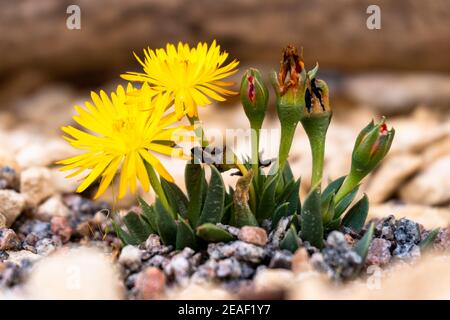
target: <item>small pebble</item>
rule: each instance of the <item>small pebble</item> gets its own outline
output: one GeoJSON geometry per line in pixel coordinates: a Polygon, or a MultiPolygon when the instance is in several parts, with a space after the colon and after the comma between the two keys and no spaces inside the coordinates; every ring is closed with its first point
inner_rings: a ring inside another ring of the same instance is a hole
{"type": "Polygon", "coordinates": [[[71,237],[73,231],[69,223],[67,218],[62,216],[56,216],[51,219],[51,229],[54,234],[60,236],[63,243],[65,243],[69,241],[71,237]]]}
{"type": "Polygon", "coordinates": [[[18,189],[19,181],[18,175],[15,169],[9,166],[0,166],[0,189],[18,189]]]}
{"type": "Polygon", "coordinates": [[[446,229],[442,229],[439,233],[436,240],[437,247],[441,249],[450,249],[450,228],[444,228],[446,229]]]}
{"type": "Polygon", "coordinates": [[[294,273],[298,273],[310,271],[311,270],[311,266],[309,262],[309,255],[307,250],[303,247],[302,247],[298,249],[297,250],[292,257],[291,268],[294,273]]]}
{"type": "Polygon", "coordinates": [[[225,279],[223,278],[232,279],[238,279],[241,275],[242,271],[241,270],[241,266],[238,260],[234,258],[228,258],[218,262],[217,265],[216,274],[218,278],[225,279]]]}
{"type": "Polygon", "coordinates": [[[135,287],[138,293],[138,298],[144,300],[148,300],[161,299],[164,295],[166,282],[166,278],[164,274],[160,269],[152,267],[148,267],[141,271],[138,275],[135,282],[135,287]]]}
{"type": "Polygon", "coordinates": [[[23,195],[13,190],[8,190],[0,190],[0,213],[4,216],[6,221],[5,223],[6,227],[11,226],[21,213],[24,209],[26,204],[25,199],[23,195]]]}
{"type": "Polygon", "coordinates": [[[374,265],[383,266],[390,262],[391,258],[390,248],[391,248],[392,243],[388,240],[380,238],[374,238],[371,243],[369,249],[366,260],[366,265],[374,265]]]}
{"type": "Polygon", "coordinates": [[[19,250],[21,247],[21,242],[17,235],[12,229],[2,228],[0,230],[0,250],[6,251],[7,250],[19,250]]]}
{"type": "Polygon", "coordinates": [[[263,228],[251,226],[245,226],[240,229],[240,231],[238,235],[238,239],[242,241],[260,246],[264,246],[267,242],[267,240],[268,240],[266,231],[263,228]]]}
{"type": "Polygon", "coordinates": [[[134,246],[130,245],[126,245],[122,250],[118,260],[120,264],[121,264],[129,269],[133,271],[135,271],[139,269],[142,263],[141,261],[142,251],[138,248],[134,246]]]}
{"type": "Polygon", "coordinates": [[[269,264],[269,268],[291,269],[293,256],[291,252],[286,250],[281,250],[275,252],[269,264]]]}

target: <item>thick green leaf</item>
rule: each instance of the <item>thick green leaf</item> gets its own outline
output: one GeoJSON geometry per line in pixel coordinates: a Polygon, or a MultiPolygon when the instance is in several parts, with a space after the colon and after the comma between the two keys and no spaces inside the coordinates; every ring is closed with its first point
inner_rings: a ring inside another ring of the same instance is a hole
{"type": "Polygon", "coordinates": [[[365,234],[356,244],[354,249],[357,254],[362,258],[362,263],[363,265],[366,258],[373,236],[374,232],[375,224],[372,222],[369,227],[365,234]]]}
{"type": "Polygon", "coordinates": [[[336,205],[335,209],[335,213],[334,218],[337,218],[341,216],[352,202],[356,196],[358,192],[359,188],[359,186],[357,186],[347,195],[340,201],[336,205]]]}
{"type": "Polygon", "coordinates": [[[167,199],[169,203],[171,208],[176,212],[180,214],[183,218],[187,218],[188,210],[188,200],[186,196],[182,191],[176,184],[169,182],[161,177],[161,184],[167,199]]]}
{"type": "Polygon", "coordinates": [[[276,206],[275,195],[276,188],[279,181],[279,176],[276,174],[267,179],[262,192],[258,206],[256,217],[258,221],[261,221],[268,218],[272,216],[276,206]]]}
{"type": "Polygon", "coordinates": [[[154,208],[148,204],[145,200],[140,197],[138,199],[139,204],[143,211],[143,217],[147,222],[150,226],[153,232],[157,232],[158,229],[157,224],[156,213],[154,212],[154,208]]]}
{"type": "Polygon", "coordinates": [[[286,163],[283,169],[283,174],[282,174],[285,184],[291,181],[294,181],[294,177],[290,166],[289,162],[286,162],[286,163]]]}
{"type": "Polygon", "coordinates": [[[435,228],[437,229],[433,229],[419,244],[420,248],[423,250],[430,246],[434,242],[440,231],[440,229],[439,228],[435,228]]]}
{"type": "Polygon", "coordinates": [[[335,210],[335,193],[331,193],[326,196],[328,197],[321,197],[321,211],[323,222],[324,225],[328,223],[333,219],[335,210]]]}
{"type": "Polygon", "coordinates": [[[320,200],[320,194],[317,187],[310,192],[305,201],[302,208],[301,217],[301,235],[303,239],[307,241],[314,246],[318,248],[323,248],[323,235],[324,231],[323,229],[321,209],[320,200]]]}
{"type": "Polygon", "coordinates": [[[181,250],[185,248],[186,247],[188,247],[192,249],[197,249],[196,238],[194,231],[186,221],[182,219],[180,219],[177,224],[176,245],[176,250],[181,250]]]}
{"type": "Polygon", "coordinates": [[[139,245],[140,243],[140,241],[128,233],[124,230],[114,221],[112,221],[113,227],[115,231],[115,232],[121,241],[126,245],[139,245]]]}
{"type": "Polygon", "coordinates": [[[177,224],[171,214],[164,207],[159,199],[157,197],[155,204],[155,212],[157,219],[157,223],[158,233],[162,240],[165,245],[175,245],[176,243],[177,224]]]}
{"type": "Polygon", "coordinates": [[[230,234],[230,233],[223,229],[218,227],[215,225],[210,223],[206,223],[201,225],[196,228],[196,232],[197,236],[208,242],[228,242],[236,239],[230,234]]]}
{"type": "Polygon", "coordinates": [[[219,171],[213,166],[211,166],[211,177],[209,185],[207,192],[205,201],[199,221],[199,225],[206,223],[211,223],[215,224],[220,222],[222,218],[224,209],[225,191],[225,186],[221,175],[219,171]]]}
{"type": "Polygon", "coordinates": [[[289,203],[288,211],[288,215],[292,215],[293,214],[297,211],[300,204],[299,192],[300,188],[301,180],[299,179],[296,181],[291,181],[285,188],[281,196],[277,199],[277,203],[280,204],[285,202],[289,203]]]}
{"type": "Polygon", "coordinates": [[[127,228],[129,233],[131,236],[139,241],[139,243],[146,241],[148,237],[151,233],[152,231],[147,224],[147,223],[142,220],[139,216],[139,215],[134,212],[130,211],[123,219],[123,221],[127,228]]]}
{"type": "MultiPolygon", "coordinates": [[[[351,203],[355,197],[357,193],[359,188],[357,186],[356,188],[335,205],[335,210],[334,217],[335,219],[341,216],[351,203]]],[[[346,177],[347,176],[343,176],[329,183],[328,185],[322,193],[322,199],[328,198],[331,193],[337,193],[338,189],[340,188],[346,177]]]]}
{"type": "Polygon", "coordinates": [[[272,220],[272,229],[275,229],[277,226],[280,220],[284,217],[289,216],[288,211],[288,209],[289,203],[284,203],[279,206],[276,209],[273,215],[272,220]]]}
{"type": "Polygon", "coordinates": [[[352,229],[354,232],[358,233],[361,231],[365,224],[369,209],[369,202],[368,198],[366,194],[347,212],[342,221],[342,225],[352,229]]]}
{"type": "Polygon", "coordinates": [[[285,236],[281,242],[280,244],[280,248],[283,249],[288,250],[293,253],[299,248],[300,239],[299,238],[294,227],[292,225],[286,233],[285,236]]]}
{"type": "Polygon", "coordinates": [[[200,216],[202,205],[202,200],[204,184],[204,171],[200,164],[187,163],[185,170],[185,181],[186,187],[188,194],[189,200],[187,217],[191,225],[195,227],[197,224],[200,216]]]}
{"type": "Polygon", "coordinates": [[[322,199],[328,198],[330,194],[335,194],[342,184],[345,179],[346,176],[343,176],[329,183],[326,188],[322,191],[322,196],[321,194],[322,199]]]}

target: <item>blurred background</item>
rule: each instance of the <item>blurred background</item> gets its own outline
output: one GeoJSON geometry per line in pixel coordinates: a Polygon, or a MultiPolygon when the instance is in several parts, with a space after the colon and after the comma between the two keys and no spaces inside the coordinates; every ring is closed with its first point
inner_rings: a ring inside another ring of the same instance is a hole
{"type": "MultiPolygon", "coordinates": [[[[72,123],[73,105],[88,100],[90,90],[110,89],[122,81],[118,76],[126,71],[137,71],[139,66],[132,53],[141,54],[144,47],[159,48],[170,42],[184,41],[194,45],[199,41],[210,42],[216,38],[222,48],[241,61],[240,72],[233,78],[238,83],[243,70],[250,66],[258,67],[266,74],[273,69],[277,69],[283,47],[290,43],[302,48],[307,68],[313,68],[316,62],[320,63],[319,76],[330,84],[334,120],[329,132],[326,161],[326,178],[335,178],[347,173],[354,140],[358,132],[373,117],[388,116],[388,124],[395,127],[397,133],[390,156],[367,181],[366,191],[372,200],[371,215],[378,216],[392,215],[413,217],[427,226],[448,225],[450,218],[450,0],[421,1],[417,0],[378,1],[374,0],[280,0],[276,1],[236,0],[219,1],[207,0],[188,1],[178,0],[39,0],[0,0],[0,165],[10,164],[19,170],[35,166],[48,168],[52,173],[54,189],[61,193],[72,193],[78,181],[64,180],[53,165],[54,161],[71,155],[75,152],[60,138],[60,126],[72,123]],[[74,4],[81,9],[81,29],[69,30],[66,25],[68,6],[74,4]],[[381,11],[381,29],[370,30],[366,23],[371,14],[365,11],[371,5],[378,5],[381,11]]],[[[211,128],[247,128],[247,121],[235,97],[225,103],[202,109],[201,118],[211,128]]],[[[310,164],[309,147],[304,133],[299,127],[291,156],[295,174],[304,176],[303,193],[307,190],[310,164]]],[[[273,103],[266,123],[266,127],[277,127],[273,103]]],[[[173,166],[175,176],[181,179],[183,167],[173,166]]],[[[122,205],[131,205],[135,198],[131,198],[122,205]]]]}

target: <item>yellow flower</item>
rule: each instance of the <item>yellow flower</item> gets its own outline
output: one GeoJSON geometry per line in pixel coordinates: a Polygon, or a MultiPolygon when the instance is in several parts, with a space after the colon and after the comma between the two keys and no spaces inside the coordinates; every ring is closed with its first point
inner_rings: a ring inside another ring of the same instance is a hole
{"type": "Polygon", "coordinates": [[[223,65],[229,54],[220,51],[220,47],[214,40],[210,47],[205,43],[199,43],[196,48],[190,48],[188,44],[179,43],[177,48],[172,44],[167,44],[166,49],[144,49],[145,58],[143,62],[135,53],[136,58],[143,67],[144,73],[136,72],[129,72],[120,76],[127,80],[148,83],[153,90],[163,93],[168,93],[174,101],[176,115],[180,118],[186,114],[190,117],[198,117],[197,106],[205,106],[212,103],[210,99],[218,101],[225,101],[224,96],[237,93],[223,88],[234,84],[230,82],[221,81],[239,70],[235,69],[239,63],[236,59],[225,65],[223,65]]]}
{"type": "Polygon", "coordinates": [[[95,197],[96,198],[103,194],[121,167],[119,194],[119,198],[123,197],[129,187],[133,194],[136,190],[136,180],[140,181],[144,191],[149,191],[150,182],[144,163],[150,164],[163,178],[169,181],[174,180],[158,159],[150,151],[172,156],[183,157],[182,149],[175,147],[174,135],[177,131],[188,128],[186,126],[168,127],[177,121],[177,117],[174,112],[164,115],[164,111],[170,102],[170,97],[166,94],[160,94],[152,100],[151,112],[142,112],[138,106],[127,104],[127,94],[136,91],[130,83],[125,90],[121,85],[109,98],[103,90],[99,95],[93,92],[91,94],[92,102],[85,102],[85,108],[76,105],[75,109],[79,114],[72,118],[81,126],[83,130],[70,126],[63,127],[64,137],[72,146],[86,152],[77,156],[57,162],[65,166],[61,170],[76,170],[67,177],[72,177],[90,170],[84,177],[76,192],[82,192],[96,180],[101,177],[100,185],[95,197]]]}

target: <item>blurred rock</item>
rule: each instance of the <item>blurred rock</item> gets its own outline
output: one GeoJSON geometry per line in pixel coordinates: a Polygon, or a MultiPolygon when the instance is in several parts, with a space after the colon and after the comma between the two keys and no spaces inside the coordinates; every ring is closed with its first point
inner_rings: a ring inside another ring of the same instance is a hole
{"type": "Polygon", "coordinates": [[[349,78],[344,84],[345,92],[358,103],[370,106],[376,108],[380,113],[387,114],[394,114],[409,111],[421,104],[426,104],[434,107],[439,106],[450,107],[450,77],[444,75],[424,74],[407,74],[403,75],[395,74],[369,74],[349,78]]]}
{"type": "Polygon", "coordinates": [[[79,183],[78,179],[74,178],[66,178],[69,172],[65,171],[60,171],[59,168],[52,168],[51,170],[50,168],[52,184],[54,188],[56,193],[66,194],[75,193],[79,183]]]}
{"type": "Polygon", "coordinates": [[[6,219],[5,225],[8,227],[12,224],[24,209],[26,204],[24,196],[12,190],[0,190],[0,212],[6,219]]]}
{"type": "Polygon", "coordinates": [[[422,163],[421,158],[418,156],[406,154],[400,154],[398,155],[394,155],[385,159],[382,163],[380,168],[373,174],[370,180],[369,186],[366,191],[372,203],[381,203],[390,197],[393,193],[397,191],[404,181],[410,176],[418,170],[422,163]]]}
{"type": "MultiPolygon", "coordinates": [[[[41,141],[31,142],[26,145],[26,147],[19,150],[17,156],[17,160],[22,168],[39,167],[43,167],[55,164],[56,161],[62,160],[76,155],[78,151],[72,147],[65,141],[61,139],[49,139],[42,136],[41,141]]],[[[58,121],[52,116],[45,115],[53,122],[49,126],[54,129],[55,123],[60,124],[65,124],[70,121],[62,122],[55,122],[58,121]]],[[[33,128],[22,128],[26,132],[33,133],[33,128]]],[[[33,122],[29,122],[33,125],[37,124],[33,122]]]]}
{"type": "Polygon", "coordinates": [[[14,250],[18,250],[21,246],[21,242],[17,235],[12,229],[4,228],[0,228],[0,251],[14,250]]]}
{"type": "Polygon", "coordinates": [[[160,299],[163,297],[165,290],[166,278],[164,274],[160,269],[153,267],[147,267],[139,273],[138,278],[137,276],[135,287],[138,293],[138,299],[149,300],[160,299]]]}
{"type": "Polygon", "coordinates": [[[302,247],[297,250],[294,254],[292,258],[292,270],[294,273],[298,273],[307,272],[312,270],[312,266],[309,262],[309,257],[308,253],[306,249],[302,247]]]}
{"type": "Polygon", "coordinates": [[[8,252],[9,256],[8,261],[9,262],[13,263],[19,266],[29,262],[32,263],[37,261],[41,259],[41,256],[37,254],[31,252],[27,250],[22,250],[18,251],[10,251],[8,252]]]}
{"type": "Polygon", "coordinates": [[[19,181],[18,173],[17,173],[15,169],[9,166],[0,166],[0,189],[18,189],[19,181]]]}
{"type": "Polygon", "coordinates": [[[422,225],[429,230],[437,227],[446,227],[450,225],[450,208],[445,207],[441,208],[432,207],[421,205],[405,204],[401,204],[393,202],[389,202],[381,205],[370,206],[369,211],[369,218],[384,218],[392,214],[398,219],[406,217],[409,219],[413,220],[422,225]]]}
{"type": "Polygon", "coordinates": [[[377,265],[382,266],[388,264],[391,259],[391,255],[390,251],[391,243],[389,240],[379,238],[375,238],[371,242],[365,263],[367,265],[377,265]]]}
{"type": "Polygon", "coordinates": [[[406,202],[419,204],[436,205],[445,204],[450,202],[450,178],[450,155],[437,160],[402,188],[401,187],[400,194],[401,198],[406,202]]]}
{"type": "Polygon", "coordinates": [[[373,3],[367,0],[337,0],[331,4],[325,0],[310,0],[299,2],[295,0],[285,0],[270,2],[230,0],[225,3],[216,1],[200,0],[194,5],[181,0],[155,1],[130,0],[125,4],[115,3],[104,10],[107,1],[95,1],[81,0],[76,3],[86,12],[96,17],[86,25],[82,14],[81,23],[82,32],[66,30],[65,9],[58,0],[43,0],[38,3],[32,0],[3,3],[0,15],[0,23],[2,62],[0,73],[15,75],[20,71],[47,70],[48,77],[70,77],[93,81],[94,76],[102,78],[117,74],[118,67],[133,63],[132,51],[149,46],[156,47],[164,46],[167,41],[176,41],[180,39],[190,42],[210,40],[215,37],[235,56],[244,61],[259,64],[268,61],[277,64],[281,47],[292,42],[304,46],[306,61],[317,61],[333,69],[359,70],[363,68],[392,68],[449,71],[450,67],[448,56],[450,32],[446,26],[450,16],[450,10],[445,0],[437,0],[425,3],[419,0],[407,0],[400,2],[379,0],[375,3],[382,8],[382,29],[373,31],[366,28],[366,8],[373,3]],[[97,40],[103,29],[111,31],[102,35],[102,41],[97,40]],[[30,55],[29,48],[34,48],[34,54],[30,55]],[[332,30],[332,32],[319,32],[319,30],[332,30]],[[320,11],[320,15],[309,14],[320,11]]]}
{"type": "Polygon", "coordinates": [[[27,203],[31,206],[35,206],[39,204],[43,200],[54,193],[54,188],[51,182],[51,174],[49,169],[41,167],[35,167],[24,170],[21,175],[21,184],[20,189],[21,193],[25,196],[27,203]]]}
{"type": "Polygon", "coordinates": [[[141,260],[142,255],[142,251],[138,248],[134,246],[130,245],[126,245],[122,250],[118,260],[118,262],[131,270],[135,271],[138,270],[142,263],[141,260]]]}
{"type": "Polygon", "coordinates": [[[6,218],[1,212],[0,214],[0,228],[5,228],[6,226],[6,218]]]}
{"type": "Polygon", "coordinates": [[[293,274],[291,270],[275,269],[265,269],[258,272],[257,273],[253,281],[254,281],[255,290],[258,291],[287,290],[290,286],[293,278],[293,274]]]}
{"type": "Polygon", "coordinates": [[[167,299],[172,300],[228,300],[236,298],[230,293],[224,289],[218,287],[211,284],[204,284],[200,285],[195,283],[190,283],[189,285],[169,291],[167,294],[167,299]]]}
{"type": "Polygon", "coordinates": [[[245,226],[240,229],[240,231],[238,235],[238,239],[242,241],[260,246],[264,246],[267,242],[267,240],[268,240],[266,231],[262,228],[259,227],[245,226]]]}
{"type": "Polygon", "coordinates": [[[49,198],[43,203],[38,207],[34,215],[37,219],[45,221],[50,221],[53,217],[57,216],[62,217],[66,217],[70,215],[70,211],[65,205],[60,195],[56,195],[49,198]]]}
{"type": "Polygon", "coordinates": [[[28,298],[33,299],[123,299],[123,288],[120,284],[120,279],[115,269],[108,258],[102,253],[97,250],[86,248],[76,248],[78,249],[62,250],[56,252],[52,255],[41,260],[36,266],[29,279],[25,284],[25,290],[28,298]]]}
{"type": "Polygon", "coordinates": [[[71,237],[73,230],[68,220],[65,216],[53,216],[51,220],[51,229],[54,234],[60,237],[63,243],[64,243],[68,242],[71,237]]]}

